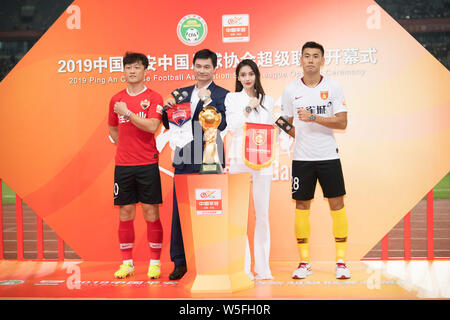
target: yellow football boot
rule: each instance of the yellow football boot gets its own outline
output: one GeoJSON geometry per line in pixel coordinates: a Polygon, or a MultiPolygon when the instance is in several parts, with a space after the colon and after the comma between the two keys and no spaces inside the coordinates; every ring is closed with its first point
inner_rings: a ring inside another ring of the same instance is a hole
{"type": "Polygon", "coordinates": [[[160,268],[160,264],[153,264],[149,266],[148,273],[148,278],[152,279],[156,279],[160,277],[161,272],[160,268]]]}
{"type": "Polygon", "coordinates": [[[124,278],[134,275],[135,269],[133,265],[129,264],[121,264],[119,270],[114,273],[115,278],[123,279],[124,278]]]}

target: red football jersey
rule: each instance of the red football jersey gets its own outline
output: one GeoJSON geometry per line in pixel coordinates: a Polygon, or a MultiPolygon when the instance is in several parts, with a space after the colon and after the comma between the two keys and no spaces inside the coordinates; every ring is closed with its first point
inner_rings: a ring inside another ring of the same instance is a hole
{"type": "Polygon", "coordinates": [[[147,87],[144,91],[135,96],[129,95],[126,89],[121,91],[112,97],[109,107],[109,117],[108,122],[109,126],[118,126],[118,143],[115,160],[117,166],[131,166],[152,164],[158,162],[158,152],[155,139],[154,134],[142,130],[133,125],[130,120],[126,120],[123,116],[118,116],[114,111],[114,104],[120,101],[125,102],[129,110],[138,116],[144,118],[152,118],[161,119],[163,101],[161,95],[147,87]]]}

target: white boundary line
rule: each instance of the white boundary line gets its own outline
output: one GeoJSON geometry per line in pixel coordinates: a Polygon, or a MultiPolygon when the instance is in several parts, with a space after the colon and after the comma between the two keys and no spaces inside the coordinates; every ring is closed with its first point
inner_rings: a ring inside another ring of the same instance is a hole
{"type": "Polygon", "coordinates": [[[161,167],[160,165],[159,167],[160,171],[161,171],[166,174],[170,176],[170,177],[174,177],[174,174],[170,171],[166,169],[161,167]]]}

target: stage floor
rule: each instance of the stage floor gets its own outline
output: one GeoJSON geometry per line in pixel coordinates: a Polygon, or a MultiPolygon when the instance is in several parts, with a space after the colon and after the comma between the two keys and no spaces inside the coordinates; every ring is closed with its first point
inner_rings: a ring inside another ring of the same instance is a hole
{"type": "Polygon", "coordinates": [[[118,266],[117,262],[48,261],[44,262],[1,260],[0,265],[0,299],[7,299],[153,299],[237,299],[241,300],[252,299],[279,299],[288,300],[295,299],[382,300],[443,299],[450,299],[450,261],[387,261],[356,261],[347,263],[352,273],[352,278],[348,280],[335,280],[334,275],[334,262],[311,262],[314,274],[303,280],[293,280],[290,275],[298,263],[294,262],[276,262],[270,263],[275,280],[256,281],[253,288],[230,294],[191,294],[186,288],[186,280],[170,281],[168,276],[172,269],[172,263],[162,264],[162,277],[157,280],[149,280],[146,275],[147,267],[146,263],[136,263],[136,272],[134,276],[122,280],[114,279],[113,274],[118,266]]]}

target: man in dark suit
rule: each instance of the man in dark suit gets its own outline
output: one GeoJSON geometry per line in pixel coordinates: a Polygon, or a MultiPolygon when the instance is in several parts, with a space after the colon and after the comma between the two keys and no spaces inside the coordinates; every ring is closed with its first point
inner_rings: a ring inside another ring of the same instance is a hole
{"type": "MultiPolygon", "coordinates": [[[[210,105],[215,107],[217,111],[221,113],[222,117],[218,130],[222,131],[226,128],[225,107],[224,101],[228,90],[216,85],[213,81],[214,74],[217,64],[217,55],[208,49],[204,49],[197,52],[193,57],[194,72],[197,82],[195,85],[179,89],[180,93],[186,92],[188,96],[180,103],[187,102],[191,102],[192,128],[193,140],[181,148],[176,147],[173,163],[175,170],[174,174],[186,174],[199,172],[202,163],[204,143],[203,132],[199,120],[199,114],[205,106],[210,105]]],[[[174,185],[172,222],[170,250],[171,259],[174,263],[174,271],[168,276],[172,280],[176,280],[181,279],[187,270],[178,207],[175,190],[176,186],[174,185]]],[[[217,136],[217,142],[219,158],[224,168],[224,155],[223,142],[219,133],[217,136]]],[[[175,98],[170,97],[164,103],[165,106],[172,107],[176,104],[175,98]]],[[[167,113],[163,111],[163,123],[167,124],[167,113]]]]}

